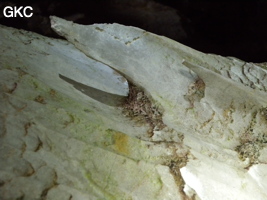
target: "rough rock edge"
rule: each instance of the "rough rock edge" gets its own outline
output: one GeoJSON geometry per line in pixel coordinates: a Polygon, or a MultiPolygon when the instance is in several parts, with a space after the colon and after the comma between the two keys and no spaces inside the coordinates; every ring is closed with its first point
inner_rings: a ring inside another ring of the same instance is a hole
{"type": "Polygon", "coordinates": [[[263,132],[260,133],[256,135],[253,131],[255,123],[256,117],[259,114],[267,123],[267,106],[266,108],[262,108],[258,111],[254,113],[253,112],[253,117],[248,128],[240,137],[240,145],[238,145],[235,149],[235,151],[237,151],[239,155],[239,159],[244,162],[247,158],[249,162],[249,163],[246,169],[248,169],[255,164],[257,164],[261,163],[259,160],[260,154],[260,150],[262,150],[267,144],[267,134],[263,132]]]}
{"type": "Polygon", "coordinates": [[[149,137],[151,137],[154,135],[153,131],[157,130],[161,130],[166,127],[162,120],[162,112],[158,105],[157,105],[151,101],[149,97],[147,96],[143,90],[132,83],[129,83],[129,94],[126,100],[122,103],[121,108],[122,106],[122,112],[124,116],[129,118],[137,123],[138,125],[147,124],[150,126],[148,133],[149,137]]]}
{"type": "MultiPolygon", "coordinates": [[[[138,124],[142,125],[143,124],[149,124],[150,128],[147,132],[150,138],[154,135],[153,131],[157,130],[161,130],[168,126],[162,121],[162,116],[163,112],[162,108],[151,100],[140,87],[138,87],[132,83],[129,82],[129,93],[128,97],[125,101],[121,106],[122,108],[122,112],[124,116],[129,118],[134,121],[138,124]]],[[[192,199],[184,193],[185,182],[181,174],[180,169],[186,165],[189,159],[188,157],[189,153],[188,151],[184,157],[178,156],[173,157],[173,155],[170,159],[166,159],[166,162],[163,164],[169,167],[170,172],[172,175],[177,186],[178,192],[180,193],[182,200],[189,200],[194,199],[194,195],[192,199]]],[[[183,137],[184,136],[180,136],[182,141],[183,137]]]]}

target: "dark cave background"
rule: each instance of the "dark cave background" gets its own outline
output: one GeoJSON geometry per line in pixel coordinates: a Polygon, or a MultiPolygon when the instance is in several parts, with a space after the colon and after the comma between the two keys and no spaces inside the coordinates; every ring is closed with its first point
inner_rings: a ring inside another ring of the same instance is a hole
{"type": "Polygon", "coordinates": [[[167,0],[107,0],[67,1],[38,0],[32,1],[0,1],[0,24],[12,27],[33,31],[46,36],[59,38],[50,27],[49,15],[53,15],[67,19],[78,23],[87,25],[95,23],[119,23],[125,25],[135,26],[157,34],[165,36],[195,49],[203,52],[235,57],[250,62],[267,62],[267,43],[266,39],[267,35],[267,2],[263,0],[261,1],[226,1],[222,2],[214,1],[179,0],[175,1],[167,0]],[[4,6],[33,6],[33,17],[29,18],[5,18],[3,14],[4,6]]]}

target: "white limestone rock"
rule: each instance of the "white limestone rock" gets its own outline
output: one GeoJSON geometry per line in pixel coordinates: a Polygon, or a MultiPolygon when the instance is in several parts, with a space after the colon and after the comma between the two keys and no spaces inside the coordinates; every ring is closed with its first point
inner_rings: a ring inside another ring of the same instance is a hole
{"type": "MultiPolygon", "coordinates": [[[[166,126],[175,130],[175,134],[182,134],[184,138],[183,144],[190,149],[191,158],[181,172],[186,183],[198,194],[201,199],[215,199],[215,193],[223,199],[254,199],[253,192],[257,193],[257,199],[267,199],[266,191],[258,189],[246,171],[256,164],[266,165],[266,161],[260,159],[266,151],[267,133],[267,96],[266,92],[267,80],[267,66],[263,64],[246,63],[234,58],[225,58],[220,56],[201,53],[164,37],[158,36],[137,28],[124,26],[117,24],[96,24],[88,26],[82,26],[55,17],[51,17],[52,26],[54,30],[73,44],[87,55],[112,67],[117,70],[135,84],[143,88],[146,92],[163,110],[163,121],[166,126]],[[231,185],[227,184],[229,180],[221,179],[224,189],[218,190],[214,186],[218,180],[212,182],[212,177],[225,177],[234,178],[231,185]],[[192,184],[185,174],[184,171],[189,171],[199,184],[192,184]],[[195,171],[189,163],[199,159],[199,172],[195,171]],[[202,176],[198,176],[201,171],[201,161],[208,173],[202,176]],[[209,171],[214,162],[218,162],[218,166],[209,171]],[[248,184],[248,188],[242,186],[241,182],[248,184]],[[233,176],[226,175],[230,169],[233,176]],[[105,49],[116,49],[116,51],[110,51],[105,49]],[[222,195],[228,193],[232,195],[222,195]]],[[[156,131],[155,136],[163,141],[175,137],[170,133],[165,133],[156,131]]]]}
{"type": "Polygon", "coordinates": [[[29,32],[1,26],[0,37],[0,83],[1,87],[0,110],[0,147],[0,195],[1,199],[78,199],[171,199],[178,194],[174,180],[169,180],[169,186],[163,185],[162,179],[172,176],[170,170],[163,173],[157,170],[158,165],[164,167],[168,161],[177,157],[176,151],[179,145],[173,144],[166,148],[166,144],[158,144],[133,138],[127,135],[144,135],[143,139],[147,138],[148,125],[140,126],[123,116],[120,108],[97,100],[74,87],[82,83],[85,89],[89,86],[108,93],[125,97],[128,95],[128,83],[123,77],[104,64],[98,62],[88,58],[67,41],[51,39],[29,32]],[[59,74],[65,76],[60,78],[59,74]],[[70,78],[73,82],[68,82],[70,78]]]}
{"type": "Polygon", "coordinates": [[[52,26],[56,32],[65,37],[69,42],[44,37],[36,34],[1,26],[0,37],[0,57],[1,109],[0,126],[1,130],[0,169],[0,196],[5,199],[25,198],[30,199],[54,199],[58,197],[65,199],[182,199],[201,199],[205,200],[224,199],[267,199],[265,188],[267,183],[265,171],[267,164],[267,121],[266,66],[243,62],[237,59],[201,53],[167,38],[156,35],[137,28],[124,26],[117,24],[98,24],[87,26],[78,25],[56,17],[51,17],[52,26]]]}

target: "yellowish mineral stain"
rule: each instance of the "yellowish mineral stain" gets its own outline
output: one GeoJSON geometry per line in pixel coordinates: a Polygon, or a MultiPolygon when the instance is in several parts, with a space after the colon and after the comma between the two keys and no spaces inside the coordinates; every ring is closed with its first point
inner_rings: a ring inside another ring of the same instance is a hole
{"type": "Polygon", "coordinates": [[[114,141],[115,141],[114,145],[116,150],[121,153],[125,155],[128,155],[129,153],[129,136],[128,136],[125,134],[118,132],[116,132],[113,137],[114,137],[114,141]]]}

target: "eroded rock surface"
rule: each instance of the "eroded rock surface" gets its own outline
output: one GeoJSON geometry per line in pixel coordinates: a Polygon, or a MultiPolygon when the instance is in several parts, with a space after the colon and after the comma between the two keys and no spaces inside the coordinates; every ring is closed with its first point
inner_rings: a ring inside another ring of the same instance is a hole
{"type": "Polygon", "coordinates": [[[223,199],[267,199],[267,194],[265,190],[267,161],[267,96],[266,92],[267,80],[266,66],[249,63],[236,59],[201,53],[167,38],[158,36],[140,29],[116,24],[98,24],[87,26],[78,25],[52,16],[52,28],[69,41],[51,39],[34,34],[1,26],[1,55],[0,59],[1,93],[1,164],[1,180],[0,195],[6,199],[24,198],[29,199],[54,199],[58,196],[62,199],[138,199],[223,199]],[[120,100],[120,104],[110,104],[109,99],[115,102],[120,100]]]}

